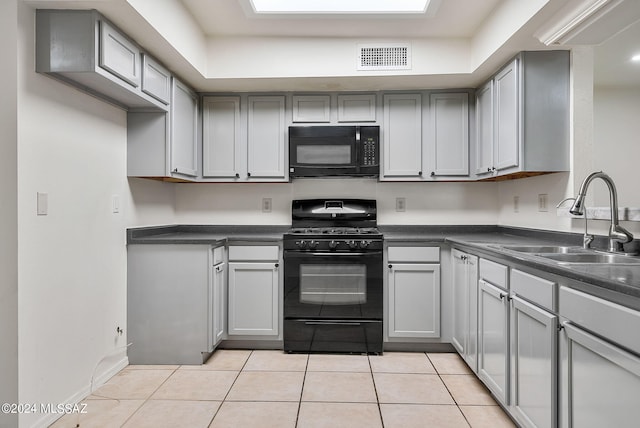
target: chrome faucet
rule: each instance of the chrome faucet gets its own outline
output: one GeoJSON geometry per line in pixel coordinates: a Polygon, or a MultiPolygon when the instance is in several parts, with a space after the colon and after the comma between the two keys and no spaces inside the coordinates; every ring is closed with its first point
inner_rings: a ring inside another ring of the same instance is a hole
{"type": "Polygon", "coordinates": [[[633,240],[633,235],[621,226],[619,225],[617,191],[614,183],[610,176],[601,171],[592,173],[585,178],[581,185],[578,193],[573,204],[569,210],[571,214],[578,215],[584,215],[586,220],[586,216],[584,202],[588,187],[593,180],[600,177],[606,184],[609,190],[610,198],[611,220],[609,231],[609,252],[623,252],[623,244],[633,240]]]}

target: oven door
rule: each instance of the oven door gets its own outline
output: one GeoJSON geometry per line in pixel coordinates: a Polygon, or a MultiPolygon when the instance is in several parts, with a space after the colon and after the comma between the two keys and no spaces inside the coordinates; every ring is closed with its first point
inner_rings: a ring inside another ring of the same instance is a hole
{"type": "Polygon", "coordinates": [[[381,320],[383,315],[382,252],[378,251],[351,253],[322,253],[285,251],[284,308],[284,319],[302,318],[318,320],[322,319],[341,320],[364,319],[381,320]]]}

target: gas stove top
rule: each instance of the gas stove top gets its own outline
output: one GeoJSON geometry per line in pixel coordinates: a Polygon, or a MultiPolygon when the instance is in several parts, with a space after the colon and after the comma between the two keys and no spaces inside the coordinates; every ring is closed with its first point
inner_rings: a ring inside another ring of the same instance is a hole
{"type": "Polygon", "coordinates": [[[358,227],[298,227],[290,229],[289,234],[302,235],[365,235],[380,234],[377,228],[371,227],[360,228],[358,227]]]}

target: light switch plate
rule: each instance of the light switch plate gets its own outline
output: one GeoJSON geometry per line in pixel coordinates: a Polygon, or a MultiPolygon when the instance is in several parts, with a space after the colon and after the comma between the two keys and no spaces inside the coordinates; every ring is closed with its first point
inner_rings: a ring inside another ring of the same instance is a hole
{"type": "Polygon", "coordinates": [[[114,195],[112,195],[112,212],[115,213],[119,213],[120,211],[120,196],[116,194],[114,195]]]}
{"type": "Polygon", "coordinates": [[[396,200],[396,212],[405,212],[406,210],[406,198],[402,197],[397,197],[396,200]]]}
{"type": "Polygon", "coordinates": [[[264,213],[268,213],[272,211],[272,199],[270,198],[263,198],[262,201],[262,212],[264,213]]]}
{"type": "Polygon", "coordinates": [[[39,192],[37,194],[37,215],[41,216],[48,215],[48,194],[39,192]]]}
{"type": "Polygon", "coordinates": [[[546,194],[539,194],[538,197],[538,211],[541,212],[548,212],[548,195],[546,194]]]}

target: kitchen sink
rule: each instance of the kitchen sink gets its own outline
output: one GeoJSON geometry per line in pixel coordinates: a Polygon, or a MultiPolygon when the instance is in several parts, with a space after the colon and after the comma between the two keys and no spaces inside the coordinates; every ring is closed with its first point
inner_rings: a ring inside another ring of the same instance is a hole
{"type": "Polygon", "coordinates": [[[614,254],[607,254],[591,252],[583,252],[581,253],[547,254],[539,254],[537,255],[559,263],[568,264],[572,263],[593,264],[640,264],[640,258],[614,254]]]}
{"type": "Polygon", "coordinates": [[[582,253],[586,250],[580,247],[562,246],[502,246],[503,249],[520,252],[527,253],[559,254],[578,253],[582,253]]]}

